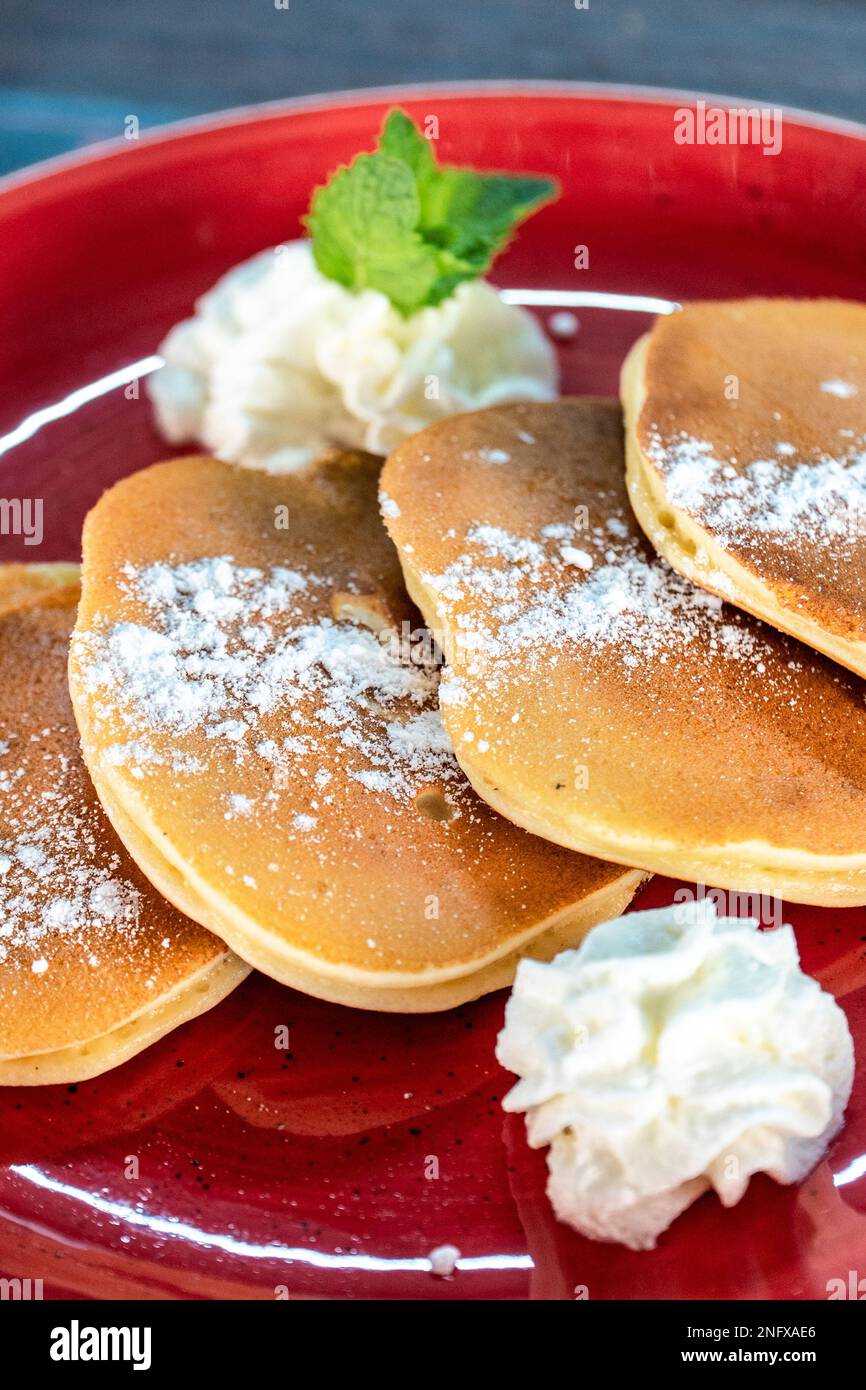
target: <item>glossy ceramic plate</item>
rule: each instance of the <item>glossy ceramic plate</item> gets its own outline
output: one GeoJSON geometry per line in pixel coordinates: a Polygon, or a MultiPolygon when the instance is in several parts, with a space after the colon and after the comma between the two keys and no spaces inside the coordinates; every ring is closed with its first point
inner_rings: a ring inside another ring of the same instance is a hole
{"type": "MultiPolygon", "coordinates": [[[[866,1237],[866,1080],[858,1079],[845,1128],[822,1166],[798,1189],[759,1179],[731,1213],[707,1196],[672,1227],[654,1253],[635,1254],[586,1241],[554,1221],[544,1195],[545,1156],[527,1150],[522,1119],[504,1116],[499,1102],[510,1081],[492,1055],[505,1004],[501,993],[449,1014],[406,1018],[357,1012],[311,1000],[255,976],[216,1010],[180,1030],[116,1072],[78,1087],[0,1091],[0,1273],[44,1281],[45,1296],[136,1298],[798,1298],[827,1297],[828,1282],[862,1266],[866,1237]],[[432,1276],[427,1253],[447,1241],[463,1252],[454,1277],[432,1276]],[[289,1051],[274,1046],[280,1025],[289,1029],[289,1051]]],[[[796,115],[785,118],[781,153],[766,156],[759,146],[678,145],[673,112],[691,100],[674,94],[502,85],[472,90],[443,88],[315,100],[223,116],[43,167],[0,184],[0,496],[44,498],[45,543],[38,549],[1,537],[2,559],[75,558],[83,516],[107,483],[166,454],[137,383],[163,334],[223,270],[267,245],[296,236],[312,185],[372,140],[386,108],[397,101],[417,117],[438,117],[440,156],[483,166],[554,173],[563,181],[563,199],[531,221],[495,270],[501,285],[580,297],[579,332],[561,346],[567,389],[615,393],[621,357],[648,322],[642,300],[761,293],[863,297],[866,273],[866,137],[856,128],[796,115]],[[588,247],[589,268],[574,268],[578,246],[588,247]]],[[[866,910],[826,911],[790,908],[805,966],[837,995],[848,1015],[860,1059],[866,1056],[866,910]]],[[[656,879],[638,900],[641,907],[669,901],[677,885],[656,879]]]]}

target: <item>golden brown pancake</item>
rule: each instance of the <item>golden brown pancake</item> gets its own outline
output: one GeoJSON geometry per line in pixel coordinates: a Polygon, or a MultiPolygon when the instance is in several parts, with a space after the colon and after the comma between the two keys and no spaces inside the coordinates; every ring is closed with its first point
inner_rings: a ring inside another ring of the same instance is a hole
{"type": "Polygon", "coordinates": [[[622,395],[627,425],[628,487],[634,511],[654,546],[681,574],[862,674],[866,674],[866,305],[831,300],[752,299],[691,304],[659,322],[633,349],[623,369],[622,395]]]}
{"type": "Polygon", "coordinates": [[[70,667],[72,693],[86,758],[101,798],[132,855],[160,890],[264,972],[314,995],[374,1009],[407,1011],[443,1009],[510,982],[520,954],[550,955],[629,901],[643,875],[553,848],[498,817],[472,793],[450,751],[437,709],[438,660],[403,587],[399,563],[377,514],[378,459],[350,454],[331,457],[310,473],[275,479],[198,457],[160,464],[119,483],[102,498],[84,526],[84,589],[70,667]]]}
{"type": "Polygon", "coordinates": [[[79,567],[72,563],[59,562],[42,564],[18,563],[0,564],[0,614],[8,610],[42,597],[56,599],[57,594],[64,589],[73,589],[77,600],[79,581],[79,567]]]}
{"type": "Polygon", "coordinates": [[[53,592],[42,575],[10,575],[0,567],[0,1085],[22,1085],[80,1081],[120,1064],[173,1028],[221,1000],[249,971],[216,939],[163,902],[128,857],[102,812],[82,761],[66,681],[67,652],[78,592],[65,584],[70,572],[59,573],[53,592]],[[2,606],[14,589],[19,606],[2,606]]]}
{"type": "Polygon", "coordinates": [[[408,588],[440,640],[450,671],[442,686],[443,717],[462,767],[476,789],[493,807],[531,831],[573,848],[721,887],[781,894],[796,901],[845,905],[866,902],[866,713],[863,682],[801,645],[688,583],[652,552],[630,511],[624,480],[621,412],[615,402],[584,400],[505,406],[438,423],[404,444],[389,458],[382,476],[386,522],[401,555],[408,588]]]}

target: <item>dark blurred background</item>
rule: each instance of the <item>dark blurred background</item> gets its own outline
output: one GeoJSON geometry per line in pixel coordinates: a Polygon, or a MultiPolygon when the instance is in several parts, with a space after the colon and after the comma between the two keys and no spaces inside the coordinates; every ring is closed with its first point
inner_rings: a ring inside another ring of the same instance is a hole
{"type": "Polygon", "coordinates": [[[591,0],[580,10],[573,0],[0,0],[0,173],[98,139],[121,135],[124,117],[133,113],[144,127],[229,106],[310,93],[399,82],[511,77],[572,79],[676,87],[759,98],[766,104],[790,104],[861,120],[866,118],[866,0],[591,0]]]}

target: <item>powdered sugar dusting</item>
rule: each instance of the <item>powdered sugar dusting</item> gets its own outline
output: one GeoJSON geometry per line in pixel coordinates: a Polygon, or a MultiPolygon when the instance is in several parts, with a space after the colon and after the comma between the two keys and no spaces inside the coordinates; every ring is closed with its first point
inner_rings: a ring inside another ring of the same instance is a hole
{"type": "Polygon", "coordinates": [[[26,735],[4,727],[0,760],[0,963],[43,975],[50,969],[51,943],[61,937],[82,951],[89,966],[98,967],[100,938],[116,960],[119,940],[130,941],[137,931],[141,899],[138,890],[125,879],[120,855],[105,852],[99,809],[83,800],[80,767],[58,748],[70,739],[68,729],[50,727],[26,735]]]}
{"type": "Polygon", "coordinates": [[[650,430],[646,452],[664,476],[666,493],[671,505],[699,519],[724,544],[751,544],[759,536],[789,537],[805,533],[837,548],[860,544],[866,532],[866,440],[841,450],[836,458],[820,452],[805,459],[788,441],[778,441],[773,458],[753,460],[744,467],[735,466],[737,461],[718,457],[710,443],[685,434],[663,442],[657,430],[650,430]]]}
{"type": "Polygon", "coordinates": [[[839,379],[830,379],[820,382],[820,390],[826,394],[842,399],[850,399],[858,394],[858,387],[853,383],[839,379]]]}
{"type": "MultiPolygon", "coordinates": [[[[648,558],[644,546],[630,534],[623,514],[611,516],[604,524],[584,528],[578,521],[548,524],[535,536],[515,536],[488,525],[474,525],[467,530],[465,551],[440,574],[425,573],[423,583],[448,602],[471,605],[472,618],[465,613],[458,616],[456,642],[465,656],[470,674],[492,673],[491,663],[520,654],[529,660],[549,660],[551,655],[571,647],[617,650],[623,669],[634,669],[649,662],[664,664],[676,653],[697,643],[711,657],[741,662],[761,675],[768,646],[752,625],[723,607],[721,600],[687,582],[660,559],[648,558]]],[[[443,704],[461,701],[461,681],[450,679],[441,692],[443,704]]]]}
{"type": "MultiPolygon", "coordinates": [[[[426,632],[405,635],[386,629],[377,633],[352,622],[311,616],[311,608],[328,610],[328,582],[309,572],[243,567],[224,555],[176,565],[162,564],[124,571],[124,588],[146,609],[147,619],[78,635],[74,651],[95,708],[119,714],[131,732],[128,746],[145,752],[137,761],[144,775],[165,759],[166,741],[152,738],[155,732],[202,735],[239,767],[265,762],[273,772],[271,798],[306,779],[309,803],[294,815],[291,824],[301,836],[315,836],[320,810],[340,794],[336,773],[368,790],[404,803],[429,785],[448,784],[458,796],[465,788],[438,711],[439,655],[426,632]],[[297,603],[300,594],[316,602],[297,603]]],[[[225,817],[244,817],[256,811],[246,795],[230,794],[225,817]]]]}

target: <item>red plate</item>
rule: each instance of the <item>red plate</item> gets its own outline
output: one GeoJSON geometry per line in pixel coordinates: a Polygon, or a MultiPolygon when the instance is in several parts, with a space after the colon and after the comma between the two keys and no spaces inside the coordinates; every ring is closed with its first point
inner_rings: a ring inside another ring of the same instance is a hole
{"type": "MultiPolygon", "coordinates": [[[[409,1018],[346,1011],[253,977],[229,1000],[110,1075],[80,1086],[0,1092],[0,1268],[5,1275],[43,1279],[46,1296],[146,1298],[407,1297],[590,1298],[820,1298],[862,1264],[866,1238],[866,1082],[858,1081],[843,1132],[820,1168],[797,1190],[759,1179],[732,1213],[707,1196],[678,1221],[651,1255],[590,1243],[555,1223],[544,1195],[545,1157],[526,1148],[522,1120],[504,1117],[499,1101],[509,1082],[492,1055],[505,1001],[501,993],[449,1014],[409,1018]],[[464,1256],[450,1281],[428,1273],[427,1253],[448,1241],[464,1256]],[[289,1025],[291,1052],[274,1050],[274,1028],[289,1025]]],[[[416,116],[438,116],[442,158],[557,174],[563,198],[530,222],[496,270],[501,284],[670,298],[768,293],[862,297],[866,261],[866,135],[859,128],[793,115],[784,121],[782,153],[766,156],[758,146],[676,145],[673,112],[687,96],[524,85],[410,91],[296,103],[194,123],[162,136],[60,161],[0,185],[0,495],[44,498],[45,541],[40,550],[3,537],[3,559],[77,557],[82,517],[107,483],[166,454],[134,389],[103,380],[153,353],[162,335],[228,266],[266,246],[297,235],[312,185],[372,140],[385,109],[397,100],[416,116]],[[579,245],[589,248],[589,270],[573,266],[579,245]]],[[[838,995],[848,1015],[859,1054],[866,1048],[866,912],[791,908],[805,966],[838,995]]],[[[622,353],[649,320],[639,312],[588,309],[562,356],[569,390],[614,392],[622,353]]],[[[675,885],[657,879],[640,899],[642,907],[669,901],[675,885]]]]}

